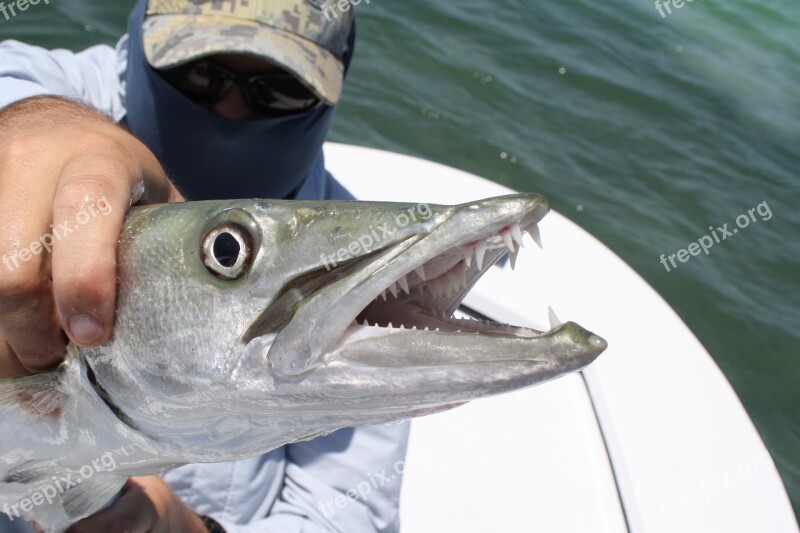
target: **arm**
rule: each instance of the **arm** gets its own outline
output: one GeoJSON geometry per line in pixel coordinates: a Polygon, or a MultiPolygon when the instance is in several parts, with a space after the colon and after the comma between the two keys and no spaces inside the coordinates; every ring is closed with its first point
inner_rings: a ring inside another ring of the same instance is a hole
{"type": "Polygon", "coordinates": [[[117,52],[109,46],[99,45],[78,53],[62,50],[48,50],[9,39],[0,43],[0,108],[29,97],[45,95],[58,96],[83,101],[118,121],[125,114],[122,102],[119,69],[123,67],[117,61],[117,52]]]}
{"type": "Polygon", "coordinates": [[[410,424],[406,422],[401,424],[385,425],[343,429],[325,437],[286,446],[286,468],[284,486],[268,517],[245,526],[237,526],[218,518],[219,522],[231,533],[284,533],[375,532],[386,533],[399,531],[399,499],[405,455],[410,424]]]}
{"type": "Polygon", "coordinates": [[[68,533],[82,533],[115,529],[114,524],[123,523],[138,531],[200,531],[195,512],[210,515],[229,533],[393,533],[399,530],[399,497],[409,423],[392,425],[342,429],[326,437],[285,446],[260,457],[233,462],[204,465],[189,465],[164,474],[172,489],[158,476],[134,477],[113,506],[74,525],[68,533]]]}

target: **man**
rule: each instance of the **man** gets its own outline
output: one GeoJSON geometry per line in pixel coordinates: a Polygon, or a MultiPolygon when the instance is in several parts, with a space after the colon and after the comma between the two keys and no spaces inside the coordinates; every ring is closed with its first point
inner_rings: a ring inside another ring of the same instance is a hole
{"type": "MultiPolygon", "coordinates": [[[[129,33],[114,50],[100,45],[76,55],[62,50],[50,52],[16,42],[0,42],[0,107],[0,159],[0,256],[9,258],[0,280],[0,378],[48,368],[60,360],[66,339],[85,346],[101,344],[111,336],[115,289],[115,245],[126,209],[133,203],[176,201],[182,197],[165,176],[169,175],[188,199],[249,197],[310,198],[351,198],[325,169],[321,147],[330,126],[353,49],[355,27],[350,11],[328,21],[321,3],[312,0],[250,1],[139,0],[130,18],[129,33]],[[79,212],[101,198],[111,206],[109,213],[53,242],[52,252],[22,257],[18,250],[57,227],[71,228],[79,212]],[[57,96],[85,101],[127,127],[129,133],[93,110],[57,96]]],[[[72,527],[74,531],[113,531],[122,526],[135,531],[208,531],[220,527],[232,532],[395,531],[398,526],[399,480],[383,484],[365,498],[351,497],[357,484],[403,461],[408,426],[398,425],[341,430],[327,437],[283,447],[259,458],[216,465],[189,465],[163,475],[131,479],[114,505],[72,527]]]]}

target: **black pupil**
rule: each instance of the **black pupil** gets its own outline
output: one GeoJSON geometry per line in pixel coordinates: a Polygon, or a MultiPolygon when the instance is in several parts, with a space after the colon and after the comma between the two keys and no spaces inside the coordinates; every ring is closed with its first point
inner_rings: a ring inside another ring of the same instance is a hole
{"type": "Polygon", "coordinates": [[[222,233],[216,237],[213,248],[214,256],[219,264],[227,268],[233,267],[236,263],[241,250],[241,246],[234,236],[229,233],[222,233]]]}

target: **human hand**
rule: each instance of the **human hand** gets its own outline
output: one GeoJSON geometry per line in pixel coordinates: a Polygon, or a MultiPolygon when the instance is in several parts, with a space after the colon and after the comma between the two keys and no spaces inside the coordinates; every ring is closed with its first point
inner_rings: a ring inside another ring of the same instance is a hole
{"type": "Polygon", "coordinates": [[[123,488],[120,498],[108,508],[82,520],[69,528],[66,533],[93,533],[100,531],[115,533],[123,531],[133,533],[145,532],[160,533],[180,532],[185,533],[207,533],[207,529],[200,517],[191,510],[174,494],[169,486],[159,475],[132,477],[123,488]]]}
{"type": "Polygon", "coordinates": [[[138,140],[104,116],[77,103],[54,97],[37,97],[18,102],[0,110],[0,286],[0,379],[47,368],[59,362],[67,340],[64,333],[79,346],[100,345],[110,337],[116,294],[116,245],[126,212],[133,202],[154,203],[182,200],[180,194],[169,181],[153,154],[138,140]]]}

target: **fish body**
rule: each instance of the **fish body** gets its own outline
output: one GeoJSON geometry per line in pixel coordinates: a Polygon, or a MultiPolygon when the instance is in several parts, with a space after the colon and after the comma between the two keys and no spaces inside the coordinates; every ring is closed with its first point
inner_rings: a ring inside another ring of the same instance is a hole
{"type": "Polygon", "coordinates": [[[189,463],[229,461],[259,455],[283,445],[324,435],[342,427],[386,423],[440,411],[467,401],[543,382],[587,366],[606,348],[604,340],[569,321],[549,331],[452,318],[470,287],[506,252],[515,258],[525,231],[538,238],[537,222],[549,211],[546,201],[539,195],[519,194],[452,206],[371,202],[250,200],[194,202],[133,208],[127,217],[119,243],[117,306],[113,338],[103,346],[87,349],[69,345],[64,362],[54,371],[0,382],[0,511],[37,521],[46,531],[58,531],[99,509],[116,494],[129,476],[151,474],[189,463]]]}

